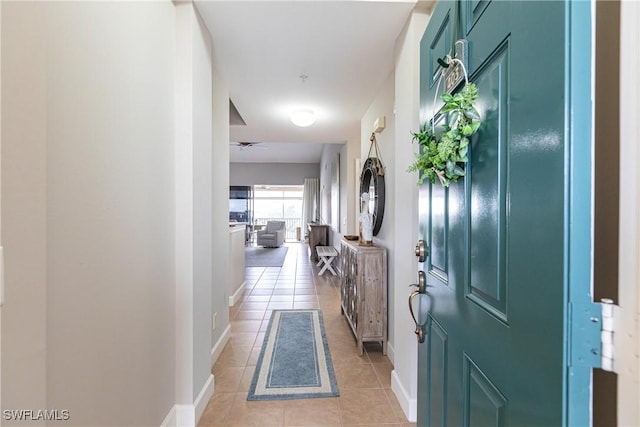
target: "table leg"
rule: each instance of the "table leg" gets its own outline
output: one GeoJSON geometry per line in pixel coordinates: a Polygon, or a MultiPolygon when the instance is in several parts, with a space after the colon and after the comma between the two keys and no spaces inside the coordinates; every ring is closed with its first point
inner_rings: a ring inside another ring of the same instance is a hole
{"type": "Polygon", "coordinates": [[[335,256],[323,256],[322,255],[321,260],[318,264],[319,265],[320,263],[324,263],[323,267],[322,268],[319,272],[318,274],[319,276],[323,274],[328,268],[335,277],[337,275],[331,264],[335,256]]]}

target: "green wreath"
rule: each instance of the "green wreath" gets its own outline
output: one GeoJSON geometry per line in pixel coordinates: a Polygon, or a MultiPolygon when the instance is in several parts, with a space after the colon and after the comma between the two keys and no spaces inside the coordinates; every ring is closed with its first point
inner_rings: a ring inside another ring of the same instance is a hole
{"type": "Polygon", "coordinates": [[[477,131],[480,125],[480,117],[474,105],[478,95],[478,90],[474,83],[466,83],[460,92],[453,95],[447,93],[440,95],[444,105],[440,112],[450,114],[438,139],[434,133],[434,127],[431,121],[424,123],[419,132],[412,132],[412,142],[418,142],[420,146],[420,152],[416,154],[416,161],[408,168],[408,172],[419,172],[418,185],[428,179],[434,184],[437,177],[443,186],[447,187],[465,174],[463,167],[468,161],[468,153],[471,136],[477,131]]]}

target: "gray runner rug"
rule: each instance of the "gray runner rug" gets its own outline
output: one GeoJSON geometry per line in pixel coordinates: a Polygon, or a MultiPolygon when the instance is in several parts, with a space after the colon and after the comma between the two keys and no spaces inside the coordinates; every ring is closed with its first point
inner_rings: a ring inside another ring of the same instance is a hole
{"type": "Polygon", "coordinates": [[[325,333],[321,310],[273,310],[248,395],[247,400],[277,400],[328,397],[340,396],[339,394],[325,333]]]}
{"type": "Polygon", "coordinates": [[[281,246],[277,248],[251,247],[245,247],[245,267],[280,267],[283,265],[288,249],[286,246],[281,246]]]}

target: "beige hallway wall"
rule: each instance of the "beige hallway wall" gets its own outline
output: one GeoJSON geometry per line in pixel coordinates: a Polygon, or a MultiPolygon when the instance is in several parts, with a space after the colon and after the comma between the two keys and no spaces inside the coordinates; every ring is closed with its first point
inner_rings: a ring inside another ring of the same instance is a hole
{"type": "Polygon", "coordinates": [[[169,2],[93,2],[39,3],[2,2],[3,133],[2,158],[2,226],[6,257],[7,300],[3,314],[3,358],[2,375],[3,409],[68,409],[74,425],[159,425],[174,402],[173,178],[173,141],[174,5],[169,2]]]}

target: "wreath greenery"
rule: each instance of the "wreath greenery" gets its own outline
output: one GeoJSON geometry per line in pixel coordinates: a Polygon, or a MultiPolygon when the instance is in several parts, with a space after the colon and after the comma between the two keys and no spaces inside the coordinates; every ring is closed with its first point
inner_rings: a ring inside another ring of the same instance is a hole
{"type": "Polygon", "coordinates": [[[434,133],[434,127],[431,121],[424,123],[419,132],[412,132],[412,142],[418,142],[420,146],[420,152],[416,154],[416,161],[408,168],[408,172],[419,172],[418,184],[422,184],[427,178],[434,184],[437,177],[443,186],[447,187],[465,174],[463,167],[468,161],[468,153],[471,136],[477,131],[480,125],[480,117],[474,105],[478,95],[478,90],[474,83],[466,83],[460,91],[454,95],[446,93],[440,96],[445,105],[439,110],[443,113],[449,113],[448,119],[445,123],[439,138],[434,133]]]}

